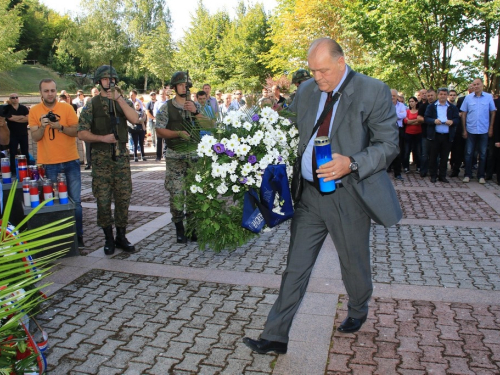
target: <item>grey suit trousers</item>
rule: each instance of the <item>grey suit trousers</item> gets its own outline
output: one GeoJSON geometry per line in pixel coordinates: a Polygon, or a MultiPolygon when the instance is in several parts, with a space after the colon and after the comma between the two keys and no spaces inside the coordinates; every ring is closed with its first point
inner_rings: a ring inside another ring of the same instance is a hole
{"type": "Polygon", "coordinates": [[[369,240],[371,220],[358,203],[344,187],[338,188],[333,194],[322,195],[311,185],[306,182],[300,203],[296,207],[295,212],[291,225],[291,237],[286,269],[282,277],[279,295],[268,316],[261,338],[273,341],[288,342],[288,336],[292,321],[305,293],[313,267],[327,234],[330,233],[339,256],[343,281],[349,296],[348,315],[354,318],[361,318],[368,314],[368,303],[373,291],[371,275],[369,240]]]}

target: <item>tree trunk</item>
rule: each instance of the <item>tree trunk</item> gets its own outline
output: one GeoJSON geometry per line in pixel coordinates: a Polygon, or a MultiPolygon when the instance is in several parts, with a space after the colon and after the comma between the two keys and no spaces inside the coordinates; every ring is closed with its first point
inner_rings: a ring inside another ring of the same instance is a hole
{"type": "Polygon", "coordinates": [[[485,43],[483,61],[483,77],[484,87],[487,89],[484,91],[490,91],[489,89],[490,83],[489,74],[488,72],[490,67],[489,64],[489,59],[490,39],[491,35],[489,25],[489,24],[486,20],[485,25],[485,43]]]}
{"type": "MultiPolygon", "coordinates": [[[[491,79],[491,91],[498,93],[500,92],[500,88],[499,75],[500,74],[496,73],[500,67],[500,34],[497,34],[498,35],[497,46],[497,50],[496,59],[495,59],[493,68],[495,72],[492,74],[491,79]]],[[[500,33],[500,27],[499,29],[499,33],[500,33]]]]}
{"type": "Polygon", "coordinates": [[[144,92],[147,93],[147,88],[148,78],[148,74],[149,73],[145,72],[144,79],[144,92]]]}

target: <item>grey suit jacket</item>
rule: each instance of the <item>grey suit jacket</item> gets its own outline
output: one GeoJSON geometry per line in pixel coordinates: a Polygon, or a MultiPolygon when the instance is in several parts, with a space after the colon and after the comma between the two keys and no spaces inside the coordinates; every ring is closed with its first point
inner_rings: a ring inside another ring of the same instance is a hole
{"type": "MultiPolygon", "coordinates": [[[[341,178],[344,187],[357,201],[371,219],[377,223],[386,226],[395,225],[402,217],[402,211],[393,186],[386,171],[387,167],[399,153],[397,119],[395,109],[391,99],[391,93],[387,85],[378,80],[356,73],[345,88],[339,101],[330,136],[332,152],[352,157],[359,164],[359,177],[354,174],[350,174],[341,178]]],[[[299,155],[305,148],[315,124],[321,92],[313,78],[301,84],[290,107],[291,111],[295,113],[300,139],[299,146],[299,155]]]]}

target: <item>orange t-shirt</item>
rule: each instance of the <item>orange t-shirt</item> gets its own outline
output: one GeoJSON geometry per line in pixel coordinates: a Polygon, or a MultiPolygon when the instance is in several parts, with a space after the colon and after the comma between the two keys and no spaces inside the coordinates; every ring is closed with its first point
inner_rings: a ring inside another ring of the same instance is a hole
{"type": "MultiPolygon", "coordinates": [[[[46,126],[44,135],[41,140],[37,142],[37,163],[44,164],[57,164],[79,159],[79,155],[77,149],[76,137],[71,137],[54,129],[54,131],[48,126],[46,126]]],[[[30,108],[29,121],[29,126],[41,126],[40,118],[45,115],[51,110],[55,114],[60,115],[59,122],[62,126],[77,126],[78,122],[77,116],[72,106],[66,103],[57,102],[54,108],[50,109],[45,106],[43,102],[30,108]]]]}

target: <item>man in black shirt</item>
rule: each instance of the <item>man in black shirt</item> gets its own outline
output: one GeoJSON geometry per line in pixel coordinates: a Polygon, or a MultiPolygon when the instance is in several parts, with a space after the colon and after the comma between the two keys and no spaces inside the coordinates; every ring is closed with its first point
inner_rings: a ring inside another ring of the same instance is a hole
{"type": "Polygon", "coordinates": [[[433,103],[436,99],[436,93],[434,89],[429,89],[426,93],[426,102],[422,102],[418,108],[418,116],[417,118],[421,124],[422,132],[422,138],[420,166],[420,177],[426,177],[428,172],[429,162],[429,142],[427,138],[427,124],[424,119],[426,109],[429,104],[433,103]]]}
{"type": "Polygon", "coordinates": [[[9,151],[10,153],[10,166],[12,174],[15,175],[15,156],[19,146],[21,149],[21,154],[26,155],[27,159],[29,155],[28,140],[28,118],[29,110],[26,106],[19,104],[19,97],[17,93],[12,93],[9,97],[9,104],[4,109],[4,113],[10,133],[9,151]]]}

